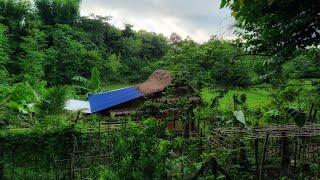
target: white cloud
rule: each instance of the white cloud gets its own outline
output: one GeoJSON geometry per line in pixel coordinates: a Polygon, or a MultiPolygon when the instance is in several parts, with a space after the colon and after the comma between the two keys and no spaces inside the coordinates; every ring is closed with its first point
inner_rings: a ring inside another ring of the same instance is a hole
{"type": "Polygon", "coordinates": [[[122,28],[124,23],[128,23],[134,25],[134,30],[145,30],[163,34],[168,37],[173,31],[179,34],[184,38],[188,36],[199,42],[203,42],[209,39],[211,35],[216,35],[219,37],[229,39],[234,38],[233,31],[230,27],[234,23],[230,15],[230,11],[226,9],[219,9],[219,0],[82,0],[81,15],[88,15],[92,13],[97,15],[112,16],[111,23],[120,28],[122,28]]]}

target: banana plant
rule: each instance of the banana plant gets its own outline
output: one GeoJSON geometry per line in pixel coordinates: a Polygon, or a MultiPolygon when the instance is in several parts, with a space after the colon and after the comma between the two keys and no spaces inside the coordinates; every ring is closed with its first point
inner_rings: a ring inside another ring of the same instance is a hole
{"type": "Polygon", "coordinates": [[[99,68],[94,67],[91,72],[91,76],[90,80],[84,77],[80,76],[76,76],[71,79],[76,83],[74,86],[75,88],[80,90],[80,93],[89,94],[87,93],[93,92],[97,92],[101,86],[101,82],[100,73],[98,69],[99,68]]]}

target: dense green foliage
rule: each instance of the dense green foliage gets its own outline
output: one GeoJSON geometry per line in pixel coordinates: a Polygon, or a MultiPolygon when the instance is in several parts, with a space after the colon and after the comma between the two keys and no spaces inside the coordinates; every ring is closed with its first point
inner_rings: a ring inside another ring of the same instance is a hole
{"type": "Polygon", "coordinates": [[[38,14],[41,18],[43,23],[47,25],[64,24],[71,24],[69,25],[75,24],[79,15],[80,4],[80,0],[70,0],[66,1],[62,0],[36,0],[35,3],[37,10],[38,14]]]}
{"type": "MultiPolygon", "coordinates": [[[[258,126],[266,126],[270,124],[296,124],[300,129],[309,121],[319,119],[320,97],[319,81],[320,77],[320,59],[318,16],[319,6],[312,0],[303,2],[272,0],[255,1],[239,0],[222,0],[221,7],[232,8],[238,30],[239,39],[230,41],[219,39],[213,36],[207,42],[198,43],[189,38],[183,39],[175,32],[168,38],[156,33],[143,31],[134,31],[132,25],[126,23],[122,30],[110,24],[110,17],[94,16],[83,17],[79,15],[81,0],[0,0],[0,179],[15,174],[25,179],[34,179],[37,175],[47,179],[55,179],[55,170],[64,175],[60,178],[72,177],[73,166],[88,166],[88,172],[75,173],[93,179],[195,179],[199,177],[206,179],[223,179],[226,175],[211,173],[207,164],[214,159],[229,172],[229,176],[235,179],[252,179],[256,177],[253,172],[254,157],[248,153],[248,158],[243,156],[243,148],[236,148],[240,144],[253,149],[253,144],[240,138],[228,139],[226,143],[229,148],[219,148],[211,147],[212,130],[216,128],[239,127],[248,130],[258,126]],[[173,84],[158,95],[164,98],[177,98],[176,102],[171,104],[155,101],[151,98],[138,108],[138,113],[128,117],[101,117],[97,115],[84,116],[81,112],[68,112],[64,110],[66,100],[71,98],[85,100],[92,93],[119,88],[146,80],[153,71],[160,68],[169,70],[173,77],[173,84]],[[57,158],[70,160],[57,168],[57,158]],[[177,133],[168,128],[174,118],[174,128],[181,129],[177,133]],[[200,102],[194,103],[189,100],[200,97],[200,102]],[[26,163],[20,166],[13,164],[17,161],[26,163]],[[103,155],[97,160],[91,157],[103,155]],[[170,112],[163,117],[163,112],[170,112]],[[136,117],[140,121],[133,121],[136,117]]],[[[312,174],[304,173],[302,167],[297,167],[296,177],[318,177],[312,174]]],[[[269,168],[279,168],[279,159],[267,163],[269,168]]],[[[319,165],[310,166],[309,171],[319,171],[319,165]]]]}
{"type": "Polygon", "coordinates": [[[237,32],[246,42],[247,46],[252,52],[257,53],[261,52],[264,53],[271,54],[292,52],[296,47],[303,48],[310,46],[318,46],[320,38],[319,25],[319,18],[320,6],[318,2],[314,0],[306,0],[302,1],[296,0],[290,0],[286,1],[278,0],[263,0],[259,1],[237,0],[233,1],[229,0],[221,0],[221,7],[228,7],[233,11],[232,14],[236,20],[236,27],[241,28],[237,32]]]}
{"type": "Polygon", "coordinates": [[[50,85],[71,84],[73,76],[81,76],[89,78],[90,72],[93,67],[98,67],[101,72],[101,76],[104,80],[131,81],[141,80],[150,73],[153,69],[143,68],[154,61],[161,58],[166,52],[168,47],[166,38],[160,35],[143,31],[135,32],[132,30],[132,26],[127,25],[124,30],[118,29],[108,23],[108,18],[99,16],[83,17],[79,17],[79,1],[47,0],[37,0],[34,8],[29,1],[1,1],[1,9],[0,13],[1,17],[1,65],[6,67],[14,81],[27,80],[31,85],[39,80],[44,79],[50,85]],[[11,41],[10,46],[5,42],[11,41]],[[131,69],[135,69],[133,75],[131,69]],[[19,77],[22,73],[24,77],[19,77]]]}
{"type": "Polygon", "coordinates": [[[248,87],[251,83],[248,72],[243,64],[240,60],[240,58],[234,55],[241,53],[240,49],[236,47],[236,44],[231,42],[216,39],[212,39],[205,43],[200,45],[191,40],[188,40],[180,42],[173,47],[169,51],[164,58],[164,67],[169,67],[172,71],[177,72],[182,72],[188,79],[192,83],[196,83],[201,85],[199,86],[207,85],[205,86],[215,85],[229,87],[227,86],[233,87],[237,86],[244,87],[248,87]]]}

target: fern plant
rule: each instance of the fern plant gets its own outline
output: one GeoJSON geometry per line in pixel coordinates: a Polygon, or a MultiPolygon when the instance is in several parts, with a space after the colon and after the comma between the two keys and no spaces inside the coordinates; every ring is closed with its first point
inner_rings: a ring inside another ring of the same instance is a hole
{"type": "Polygon", "coordinates": [[[49,89],[47,93],[41,101],[36,105],[38,113],[41,116],[39,117],[43,117],[47,115],[58,115],[63,113],[64,111],[65,103],[67,99],[67,93],[68,91],[66,87],[54,87],[50,89],[49,89]]]}

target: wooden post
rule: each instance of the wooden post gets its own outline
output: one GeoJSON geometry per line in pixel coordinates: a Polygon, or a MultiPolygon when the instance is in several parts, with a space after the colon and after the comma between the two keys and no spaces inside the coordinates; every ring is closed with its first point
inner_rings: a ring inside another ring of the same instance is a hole
{"type": "Polygon", "coordinates": [[[0,179],[4,179],[4,167],[2,163],[0,161],[0,179]]]}
{"type": "Polygon", "coordinates": [[[73,172],[74,174],[73,169],[73,153],[71,153],[70,156],[70,168],[69,177],[70,179],[74,179],[74,175],[73,172]]]}
{"type": "MultiPolygon", "coordinates": [[[[101,161],[100,156],[100,145],[101,141],[100,143],[101,137],[101,118],[99,118],[99,125],[98,129],[99,127],[98,132],[98,157],[99,155],[98,160],[98,171],[100,174],[100,159],[101,161]]],[[[94,159],[93,162],[94,163],[95,163],[94,159]]],[[[108,119],[107,121],[109,121],[108,119]]],[[[93,140],[93,136],[92,139],[93,140]]],[[[91,142],[93,143],[93,141],[91,142]]]]}
{"type": "Polygon", "coordinates": [[[209,160],[209,164],[211,165],[211,171],[215,178],[217,178],[218,172],[218,164],[216,160],[214,159],[216,158],[212,158],[209,160]]]}
{"type": "Polygon", "coordinates": [[[188,140],[189,136],[189,118],[185,123],[185,138],[187,138],[188,140]]]}
{"type": "Polygon", "coordinates": [[[82,111],[78,111],[77,116],[75,122],[75,124],[77,124],[80,118],[81,112],[82,111]]]}
{"type": "Polygon", "coordinates": [[[109,119],[108,124],[108,136],[110,133],[110,123],[111,123],[109,119]]]}
{"type": "Polygon", "coordinates": [[[288,172],[288,165],[290,162],[289,152],[288,145],[288,138],[285,133],[286,132],[281,132],[281,161],[282,170],[281,171],[283,176],[287,176],[288,172]]]}
{"type": "Polygon", "coordinates": [[[174,133],[176,133],[176,112],[174,109],[173,114],[173,122],[174,120],[173,124],[174,122],[173,127],[174,133]]]}
{"type": "MultiPolygon", "coordinates": [[[[73,140],[73,145],[71,157],[71,162],[70,166],[71,170],[71,179],[75,179],[75,162],[76,164],[75,160],[76,152],[77,145],[77,141],[76,137],[72,132],[73,140]]],[[[79,156],[80,158],[80,155],[79,156]]]]}
{"type": "Polygon", "coordinates": [[[237,102],[234,94],[233,99],[233,107],[234,111],[237,111],[237,102]]]}
{"type": "Polygon", "coordinates": [[[312,122],[316,123],[317,119],[316,118],[317,112],[317,108],[314,112],[312,119],[312,122]]]}
{"type": "Polygon", "coordinates": [[[80,179],[82,179],[83,175],[83,171],[82,167],[81,156],[79,151],[79,147],[78,142],[76,136],[74,136],[76,145],[76,151],[79,165],[80,171],[80,179]]]}
{"type": "Polygon", "coordinates": [[[281,135],[282,135],[281,140],[281,149],[282,163],[282,167],[287,167],[288,163],[289,165],[290,160],[289,156],[288,141],[288,136],[287,138],[285,132],[282,132],[281,135]]]}
{"type": "Polygon", "coordinates": [[[304,141],[304,137],[301,137],[301,141],[298,152],[297,157],[299,160],[301,156],[301,152],[303,151],[302,147],[303,149],[304,143],[303,145],[304,141]]]}
{"type": "Polygon", "coordinates": [[[191,131],[194,132],[195,130],[195,126],[194,119],[192,119],[191,122],[191,131]]]}
{"type": "Polygon", "coordinates": [[[15,162],[15,158],[14,153],[15,155],[14,150],[12,150],[11,153],[12,157],[12,161],[11,174],[11,180],[14,179],[14,170],[15,162]]]}
{"type": "Polygon", "coordinates": [[[259,170],[259,139],[255,139],[254,141],[255,151],[255,162],[256,170],[256,174],[258,174],[259,170]]]}
{"type": "Polygon", "coordinates": [[[294,148],[295,146],[294,153],[294,168],[296,168],[297,162],[297,151],[298,147],[296,146],[298,146],[297,139],[299,137],[295,137],[294,140],[294,148]]]}
{"type": "Polygon", "coordinates": [[[308,116],[307,121],[313,122],[312,121],[312,114],[314,106],[314,103],[312,103],[308,116]]]}
{"type": "Polygon", "coordinates": [[[248,167],[248,163],[247,152],[245,146],[245,144],[241,141],[239,141],[240,152],[239,153],[239,164],[243,167],[248,167]]]}
{"type": "Polygon", "coordinates": [[[263,166],[264,165],[265,157],[267,149],[268,144],[269,134],[267,134],[266,137],[264,144],[263,154],[262,157],[260,167],[259,180],[263,179],[262,178],[263,166]]]}
{"type": "Polygon", "coordinates": [[[198,119],[197,124],[197,131],[200,131],[200,121],[198,119]]]}

